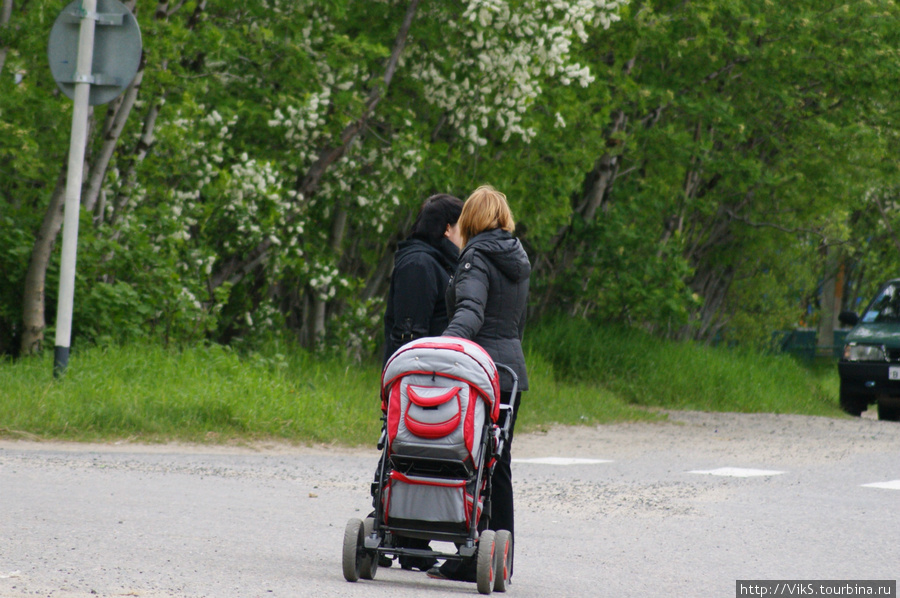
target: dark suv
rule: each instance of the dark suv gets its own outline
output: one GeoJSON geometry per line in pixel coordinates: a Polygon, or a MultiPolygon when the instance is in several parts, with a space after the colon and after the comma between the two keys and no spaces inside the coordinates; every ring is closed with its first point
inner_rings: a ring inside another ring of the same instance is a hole
{"type": "Polygon", "coordinates": [[[840,322],[853,327],[847,335],[842,357],[838,365],[840,380],[840,405],[845,412],[858,417],[871,403],[877,403],[879,420],[900,420],[900,278],[885,282],[860,318],[855,312],[844,312],[839,315],[840,322]]]}

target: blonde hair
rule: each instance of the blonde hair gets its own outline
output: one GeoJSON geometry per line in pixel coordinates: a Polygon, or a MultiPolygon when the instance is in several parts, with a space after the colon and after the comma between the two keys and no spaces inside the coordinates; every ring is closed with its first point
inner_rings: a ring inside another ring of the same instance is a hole
{"type": "Polygon", "coordinates": [[[489,185],[481,185],[467,199],[464,204],[458,222],[462,239],[464,246],[471,238],[484,231],[500,228],[510,233],[515,231],[515,223],[505,195],[489,185]]]}

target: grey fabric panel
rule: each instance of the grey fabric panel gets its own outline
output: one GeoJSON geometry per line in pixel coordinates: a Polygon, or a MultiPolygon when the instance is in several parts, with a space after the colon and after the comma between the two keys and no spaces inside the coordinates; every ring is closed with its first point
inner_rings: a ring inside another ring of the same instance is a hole
{"type": "Polygon", "coordinates": [[[449,487],[429,485],[421,482],[426,481],[436,481],[410,477],[411,484],[398,479],[391,479],[387,496],[388,506],[387,517],[422,521],[439,522],[465,523],[467,502],[462,480],[441,480],[443,482],[456,484],[460,487],[449,487]]]}

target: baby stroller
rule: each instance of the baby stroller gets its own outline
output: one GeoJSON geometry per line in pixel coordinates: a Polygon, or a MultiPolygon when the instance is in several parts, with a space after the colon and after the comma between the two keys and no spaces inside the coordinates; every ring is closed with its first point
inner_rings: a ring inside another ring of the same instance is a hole
{"type": "Polygon", "coordinates": [[[507,441],[511,417],[502,417],[503,425],[497,425],[503,410],[511,412],[515,405],[500,405],[498,366],[512,374],[514,402],[518,378],[510,368],[494,362],[480,346],[468,340],[451,337],[425,337],[404,345],[388,360],[382,375],[382,433],[378,448],[383,449],[372,491],[374,512],[364,520],[350,519],[345,529],[342,561],[344,578],[351,582],[375,577],[380,556],[439,558],[475,565],[477,590],[483,594],[507,590],[512,562],[512,540],[510,532],[487,530],[490,518],[491,472],[507,441]],[[403,546],[405,538],[454,543],[458,552],[452,553],[403,546]]]}

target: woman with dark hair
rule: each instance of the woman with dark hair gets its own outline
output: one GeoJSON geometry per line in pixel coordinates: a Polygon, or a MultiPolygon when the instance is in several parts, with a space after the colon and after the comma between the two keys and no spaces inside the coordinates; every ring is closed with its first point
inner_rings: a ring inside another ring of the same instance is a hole
{"type": "Polygon", "coordinates": [[[430,197],[424,202],[418,214],[410,236],[399,244],[394,260],[394,265],[384,318],[385,344],[383,359],[384,364],[396,350],[412,340],[427,336],[439,336],[448,324],[445,293],[450,277],[455,269],[461,245],[458,223],[463,204],[462,200],[447,194],[439,194],[430,197]]]}
{"type": "MultiPolygon", "coordinates": [[[[463,246],[456,271],[448,286],[446,299],[450,320],[443,335],[471,340],[482,346],[495,362],[508,366],[517,374],[519,392],[528,389],[527,371],[522,347],[531,265],[520,241],[514,237],[515,223],[505,195],[487,184],[475,190],[465,202],[458,224],[463,246]]],[[[502,455],[498,457],[491,480],[491,513],[489,527],[494,530],[508,530],[514,536],[513,494],[510,451],[517,412],[501,411],[510,417],[509,437],[502,455]]],[[[428,570],[429,577],[475,582],[475,567],[460,566],[460,561],[447,560],[441,567],[428,570]]],[[[500,386],[502,404],[511,405],[512,377],[501,369],[500,386]]]]}
{"type": "MultiPolygon", "coordinates": [[[[399,244],[397,249],[384,318],[385,335],[384,364],[403,345],[418,338],[441,335],[448,323],[445,293],[450,277],[456,266],[461,245],[458,221],[463,205],[462,200],[448,194],[437,194],[425,200],[414,223],[411,235],[399,244]]],[[[417,568],[424,571],[435,565],[435,558],[402,556],[398,559],[404,569],[417,568]]],[[[409,538],[399,538],[394,542],[407,548],[429,548],[428,540],[409,538]]],[[[391,560],[384,555],[378,564],[390,567],[391,560]]]]}

